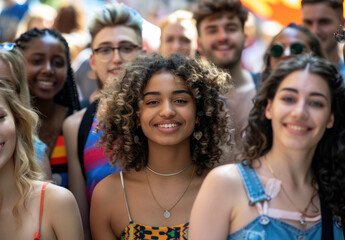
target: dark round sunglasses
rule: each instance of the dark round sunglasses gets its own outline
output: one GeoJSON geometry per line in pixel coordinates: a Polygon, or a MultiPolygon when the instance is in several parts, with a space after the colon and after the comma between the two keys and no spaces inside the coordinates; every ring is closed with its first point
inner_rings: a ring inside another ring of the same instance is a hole
{"type": "MultiPolygon", "coordinates": [[[[289,46],[290,50],[290,54],[293,55],[299,55],[303,53],[305,49],[305,45],[299,42],[294,42],[296,43],[293,43],[289,46]]],[[[281,44],[275,44],[271,47],[270,52],[271,57],[276,58],[278,58],[282,56],[284,52],[284,46],[281,44]]]]}

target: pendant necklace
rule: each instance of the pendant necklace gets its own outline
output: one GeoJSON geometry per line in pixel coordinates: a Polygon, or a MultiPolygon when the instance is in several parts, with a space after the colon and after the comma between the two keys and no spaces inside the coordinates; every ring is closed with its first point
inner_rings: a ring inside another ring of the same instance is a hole
{"type": "MultiPolygon", "coordinates": [[[[178,204],[185,194],[189,188],[191,184],[194,175],[195,169],[196,168],[194,168],[189,182],[186,188],[182,194],[178,199],[173,206],[168,209],[166,209],[163,207],[162,206],[156,198],[152,190],[147,173],[147,171],[145,171],[145,173],[149,188],[151,193],[153,197],[153,198],[157,204],[163,211],[164,212],[163,214],[166,219],[170,218],[171,214],[171,210],[178,204]]],[[[190,164],[189,166],[186,167],[190,167],[190,164]]],[[[185,170],[184,168],[183,171],[185,170]]]]}
{"type": "MultiPolygon", "coordinates": [[[[283,184],[281,184],[281,189],[284,194],[293,207],[296,208],[299,213],[301,213],[301,217],[299,221],[299,223],[305,227],[307,224],[305,217],[312,218],[318,216],[316,215],[311,215],[307,213],[307,212],[309,208],[312,203],[312,200],[314,196],[316,193],[316,189],[314,186],[313,191],[311,197],[305,209],[303,210],[300,209],[293,201],[284,189],[283,184]]],[[[265,156],[264,159],[269,170],[275,179],[276,179],[282,182],[276,175],[273,169],[265,156]]]]}
{"type": "Polygon", "coordinates": [[[161,173],[157,172],[152,169],[147,165],[146,166],[147,169],[153,173],[157,175],[167,177],[177,175],[188,169],[192,164],[192,163],[190,164],[181,170],[178,171],[174,173],[161,173]]]}

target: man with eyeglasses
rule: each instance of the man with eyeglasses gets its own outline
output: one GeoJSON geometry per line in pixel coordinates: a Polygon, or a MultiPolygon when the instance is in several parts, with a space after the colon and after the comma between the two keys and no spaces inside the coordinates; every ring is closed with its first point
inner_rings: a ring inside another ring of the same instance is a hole
{"type": "Polygon", "coordinates": [[[235,86],[235,88],[229,91],[226,97],[226,102],[227,106],[230,110],[235,129],[235,140],[238,144],[241,138],[240,131],[246,124],[249,112],[252,106],[252,99],[256,92],[252,75],[241,66],[241,58],[242,52],[245,46],[245,40],[244,25],[248,16],[248,12],[239,0],[201,0],[197,8],[194,13],[194,17],[196,20],[199,37],[198,40],[198,50],[203,58],[213,63],[218,67],[230,72],[235,86]]]}
{"type": "Polygon", "coordinates": [[[94,95],[95,101],[85,109],[78,112],[66,119],[63,128],[65,139],[68,162],[69,188],[75,196],[81,212],[86,239],[90,238],[89,213],[89,206],[93,190],[97,183],[110,174],[120,170],[116,167],[112,167],[109,162],[107,157],[103,156],[103,148],[97,148],[95,145],[99,137],[103,133],[95,133],[97,122],[95,115],[98,103],[97,96],[99,90],[101,90],[106,82],[114,80],[125,63],[133,61],[137,56],[145,51],[142,48],[142,20],[138,13],[122,4],[116,2],[107,5],[95,14],[89,25],[89,29],[92,39],[91,45],[92,51],[90,58],[90,66],[97,76],[98,86],[98,90],[94,95]]]}
{"type": "Polygon", "coordinates": [[[325,52],[327,59],[335,64],[343,77],[345,79],[345,66],[343,61],[341,57],[337,42],[334,37],[333,33],[335,33],[339,26],[343,23],[344,19],[343,14],[343,0],[301,0],[303,24],[320,39],[321,44],[325,52]]]}

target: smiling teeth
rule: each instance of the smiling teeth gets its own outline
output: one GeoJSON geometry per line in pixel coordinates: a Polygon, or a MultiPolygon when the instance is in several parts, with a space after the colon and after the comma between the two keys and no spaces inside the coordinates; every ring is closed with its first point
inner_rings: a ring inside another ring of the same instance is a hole
{"type": "Polygon", "coordinates": [[[179,125],[177,124],[159,124],[158,127],[165,128],[171,128],[176,127],[179,125]]]}
{"type": "Polygon", "coordinates": [[[42,81],[38,82],[42,85],[48,86],[52,86],[54,84],[52,82],[42,81]]]}
{"type": "Polygon", "coordinates": [[[305,131],[309,128],[298,126],[292,125],[288,125],[289,128],[294,130],[297,131],[305,131]]]}

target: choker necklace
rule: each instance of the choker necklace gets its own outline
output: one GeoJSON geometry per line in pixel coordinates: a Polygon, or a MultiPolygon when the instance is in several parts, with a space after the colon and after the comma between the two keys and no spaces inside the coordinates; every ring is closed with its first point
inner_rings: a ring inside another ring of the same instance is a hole
{"type": "MultiPolygon", "coordinates": [[[[154,194],[151,187],[147,173],[147,171],[145,171],[145,173],[147,180],[150,191],[153,197],[153,198],[157,204],[163,211],[164,212],[163,214],[166,219],[170,218],[171,214],[171,210],[178,204],[185,194],[189,188],[192,182],[193,176],[194,176],[195,168],[194,168],[189,182],[186,188],[182,194],[178,199],[173,206],[168,209],[163,208],[161,204],[159,203],[154,194]]],[[[188,168],[190,166],[189,164],[188,168]]]]}
{"type": "Polygon", "coordinates": [[[157,175],[167,177],[177,175],[188,169],[192,164],[191,162],[191,164],[181,170],[180,170],[177,172],[173,173],[169,173],[165,174],[166,173],[161,173],[157,172],[152,169],[147,165],[146,166],[147,169],[153,173],[157,175]]]}
{"type": "MultiPolygon", "coordinates": [[[[316,192],[316,188],[314,186],[313,190],[312,195],[305,209],[303,210],[300,209],[293,201],[289,196],[285,190],[283,186],[283,184],[281,184],[281,189],[284,194],[293,207],[296,208],[299,213],[301,213],[301,218],[299,221],[299,223],[305,227],[307,224],[305,217],[312,218],[318,215],[311,215],[307,213],[308,210],[312,202],[314,196],[316,192]]],[[[282,182],[276,175],[272,167],[265,156],[264,159],[269,170],[275,179],[279,180],[282,182]]]]}

